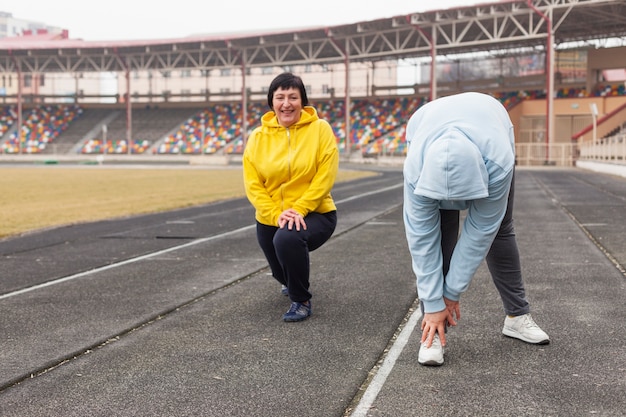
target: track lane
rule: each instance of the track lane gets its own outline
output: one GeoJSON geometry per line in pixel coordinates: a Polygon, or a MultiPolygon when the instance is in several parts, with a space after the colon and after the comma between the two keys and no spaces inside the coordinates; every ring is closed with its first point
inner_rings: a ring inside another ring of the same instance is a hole
{"type": "MultiPolygon", "coordinates": [[[[43,374],[0,392],[3,415],[143,415],[256,415],[291,416],[302,412],[312,416],[348,415],[379,364],[415,299],[414,284],[403,232],[401,214],[401,187],[390,189],[378,198],[352,199],[353,193],[344,194],[340,212],[345,222],[328,244],[313,254],[314,316],[300,326],[289,326],[279,320],[287,304],[263,268],[229,286],[228,275],[243,260],[225,257],[223,251],[191,250],[182,258],[166,252],[104,281],[100,291],[81,292],[94,327],[100,325],[97,296],[121,297],[117,320],[141,316],[143,305],[126,305],[150,292],[155,304],[186,296],[198,285],[223,285],[203,294],[169,311],[43,374]],[[223,273],[209,273],[215,265],[223,266],[223,273]]],[[[529,289],[538,320],[551,334],[554,343],[540,349],[501,337],[499,304],[485,272],[481,270],[467,295],[463,328],[455,329],[453,351],[444,368],[434,371],[416,366],[416,335],[410,337],[366,415],[413,415],[417,409],[426,413],[519,415],[530,412],[543,415],[614,414],[626,405],[621,397],[623,348],[612,335],[624,332],[624,313],[615,307],[623,297],[623,288],[613,287],[616,275],[563,208],[578,212],[576,220],[584,225],[620,223],[622,216],[596,216],[597,208],[619,205],[615,199],[603,200],[595,190],[583,191],[577,186],[579,171],[519,170],[516,223],[529,289]],[[599,360],[580,362],[581,353],[593,350],[599,360]]],[[[58,334],[51,329],[48,340],[73,336],[78,327],[68,318],[69,332],[58,334]]],[[[31,301],[40,308],[34,319],[49,320],[43,297],[31,301]]],[[[619,189],[612,179],[598,178],[604,189],[619,189]]],[[[602,241],[614,242],[616,238],[606,229],[602,241]]],[[[59,291],[59,300],[75,299],[73,295],[59,291]]],[[[249,253],[256,251],[253,237],[247,241],[249,253]]]]}
{"type": "MultiPolygon", "coordinates": [[[[88,230],[99,229],[108,237],[82,235],[73,229],[71,235],[76,245],[83,244],[86,239],[91,241],[89,260],[98,266],[68,275],[44,280],[0,295],[0,321],[8,338],[0,347],[5,357],[5,365],[0,373],[1,386],[6,387],[56,365],[167,314],[188,303],[266,269],[266,262],[256,244],[252,212],[246,199],[226,202],[230,209],[222,209],[220,205],[184,210],[159,216],[148,216],[152,224],[142,216],[134,227],[124,230],[127,225],[101,229],[100,225],[84,225],[88,230]],[[191,222],[204,224],[199,229],[210,232],[209,236],[187,241],[166,240],[166,248],[146,253],[141,238],[121,239],[126,245],[135,244],[136,250],[127,250],[125,246],[116,250],[139,255],[115,261],[118,251],[106,258],[108,263],[102,264],[97,254],[108,251],[111,234],[117,233],[154,239],[164,227],[177,223],[187,226],[191,222]],[[244,220],[240,213],[247,210],[251,216],[244,220]]],[[[385,179],[372,177],[372,186],[365,180],[355,181],[355,187],[347,187],[334,193],[341,216],[334,238],[349,231],[399,204],[400,186],[398,173],[391,173],[385,179]]],[[[54,246],[48,246],[49,257],[64,262],[69,270],[78,270],[72,260],[76,253],[67,254],[64,248],[54,252],[54,246]]],[[[41,248],[37,245],[33,251],[23,251],[23,256],[40,255],[41,248]]],[[[21,275],[23,283],[31,281],[32,275],[21,275]]]]}

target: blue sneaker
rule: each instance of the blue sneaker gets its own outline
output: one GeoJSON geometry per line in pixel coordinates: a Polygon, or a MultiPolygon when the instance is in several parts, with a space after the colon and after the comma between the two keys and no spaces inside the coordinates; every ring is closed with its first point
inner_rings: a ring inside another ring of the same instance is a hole
{"type": "Polygon", "coordinates": [[[295,322],[304,320],[308,318],[312,312],[312,308],[310,300],[308,305],[297,302],[292,302],[290,308],[283,316],[283,320],[286,322],[295,322]]]}
{"type": "Polygon", "coordinates": [[[288,288],[284,285],[282,285],[281,292],[282,295],[287,296],[288,296],[288,288]]]}

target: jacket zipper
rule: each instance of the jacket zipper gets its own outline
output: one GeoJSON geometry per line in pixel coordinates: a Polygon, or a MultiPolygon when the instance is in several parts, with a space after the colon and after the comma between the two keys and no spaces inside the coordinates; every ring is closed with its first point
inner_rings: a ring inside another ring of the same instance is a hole
{"type": "MultiPolygon", "coordinates": [[[[290,141],[291,142],[290,128],[286,128],[288,151],[287,157],[288,159],[287,163],[289,180],[291,180],[291,151],[292,153],[290,141]]],[[[285,210],[284,202],[285,200],[285,195],[284,186],[285,185],[281,186],[281,196],[282,194],[281,202],[282,210],[285,210]]]]}

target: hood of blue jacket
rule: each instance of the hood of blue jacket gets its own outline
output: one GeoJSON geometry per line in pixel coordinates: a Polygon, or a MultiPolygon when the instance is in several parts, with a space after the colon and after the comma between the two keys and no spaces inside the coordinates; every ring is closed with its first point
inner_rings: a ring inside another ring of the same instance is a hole
{"type": "Polygon", "coordinates": [[[458,130],[450,130],[441,137],[431,143],[429,147],[425,150],[422,170],[416,185],[414,193],[436,200],[472,200],[488,197],[489,176],[481,153],[477,146],[458,130]]]}

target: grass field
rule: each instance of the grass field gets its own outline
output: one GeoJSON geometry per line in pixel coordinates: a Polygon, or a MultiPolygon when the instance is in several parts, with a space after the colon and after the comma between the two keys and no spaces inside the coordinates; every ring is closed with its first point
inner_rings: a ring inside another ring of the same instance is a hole
{"type": "MultiPolygon", "coordinates": [[[[39,167],[0,167],[0,238],[49,227],[150,213],[198,205],[221,200],[245,196],[241,169],[221,169],[172,167],[146,168],[122,168],[95,166],[76,167],[43,166],[39,167]]],[[[340,170],[337,181],[344,181],[375,174],[363,171],[340,170]]]]}

